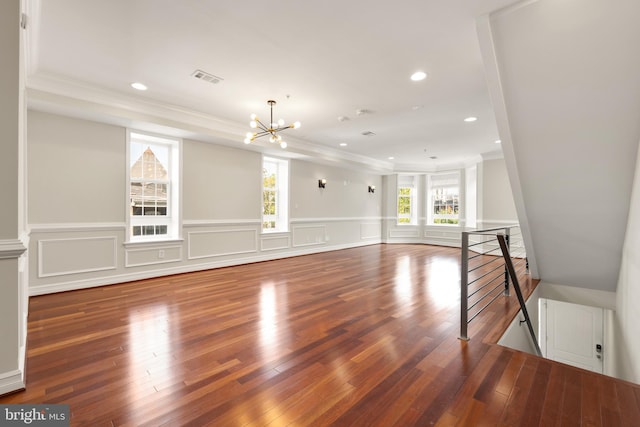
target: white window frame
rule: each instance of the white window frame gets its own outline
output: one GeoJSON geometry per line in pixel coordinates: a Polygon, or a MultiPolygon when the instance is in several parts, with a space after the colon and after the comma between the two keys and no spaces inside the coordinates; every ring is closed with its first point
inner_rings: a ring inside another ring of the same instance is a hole
{"type": "Polygon", "coordinates": [[[459,171],[451,171],[446,173],[430,174],[427,177],[427,225],[434,226],[459,227],[462,225],[462,188],[461,175],[459,171]],[[434,203],[433,193],[436,189],[449,188],[456,185],[458,189],[458,214],[439,214],[437,215],[433,213],[434,203]],[[435,219],[457,219],[457,224],[436,223],[435,219]]]}
{"type": "Polygon", "coordinates": [[[397,225],[417,225],[417,176],[413,175],[398,175],[396,202],[397,225]],[[410,213],[407,215],[400,214],[399,210],[400,206],[400,188],[409,188],[410,206],[410,213]],[[401,222],[402,219],[409,219],[409,222],[401,222]]]}
{"type": "Polygon", "coordinates": [[[267,165],[276,169],[275,204],[275,214],[271,215],[264,214],[264,191],[265,191],[263,174],[261,174],[261,201],[262,231],[264,233],[287,232],[289,229],[289,205],[288,201],[289,195],[289,164],[288,160],[264,156],[262,164],[263,171],[267,165]],[[271,228],[265,228],[265,224],[275,221],[275,227],[271,228]]]}
{"type": "Polygon", "coordinates": [[[152,134],[135,130],[127,129],[126,160],[126,222],[127,228],[126,243],[177,240],[181,239],[181,193],[182,159],[182,143],[181,139],[152,134]],[[167,146],[168,152],[167,171],[168,175],[167,186],[167,216],[140,216],[132,214],[131,205],[131,167],[137,159],[131,159],[132,143],[147,144],[151,146],[167,146]],[[159,235],[140,235],[134,236],[133,227],[148,225],[167,225],[167,233],[159,235]]]}

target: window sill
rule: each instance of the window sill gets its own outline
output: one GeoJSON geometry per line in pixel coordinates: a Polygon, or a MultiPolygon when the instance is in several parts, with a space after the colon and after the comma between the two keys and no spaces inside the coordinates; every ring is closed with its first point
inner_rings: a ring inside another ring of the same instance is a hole
{"type": "Polygon", "coordinates": [[[288,234],[291,232],[288,230],[263,230],[262,229],[261,234],[264,235],[284,234],[288,234]]]}

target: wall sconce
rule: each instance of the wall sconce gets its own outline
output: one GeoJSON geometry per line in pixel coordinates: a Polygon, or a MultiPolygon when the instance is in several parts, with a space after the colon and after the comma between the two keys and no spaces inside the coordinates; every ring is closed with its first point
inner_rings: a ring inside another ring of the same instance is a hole
{"type": "Polygon", "coordinates": [[[368,192],[371,193],[375,193],[375,186],[373,186],[369,185],[368,188],[368,192]]]}
{"type": "Polygon", "coordinates": [[[323,178],[318,180],[318,187],[321,188],[325,188],[327,180],[323,178]]]}

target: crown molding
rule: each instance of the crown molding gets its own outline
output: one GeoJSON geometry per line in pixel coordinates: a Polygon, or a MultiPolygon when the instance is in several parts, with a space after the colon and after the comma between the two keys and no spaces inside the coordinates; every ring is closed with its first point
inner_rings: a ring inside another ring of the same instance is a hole
{"type": "Polygon", "coordinates": [[[132,128],[179,138],[190,139],[288,158],[297,158],[340,166],[347,168],[380,173],[389,173],[393,171],[393,163],[354,154],[349,154],[292,137],[287,138],[288,146],[285,151],[266,142],[258,142],[248,145],[241,143],[247,129],[245,125],[218,118],[202,112],[110,90],[49,73],[40,72],[27,78],[27,104],[29,109],[132,128]]]}

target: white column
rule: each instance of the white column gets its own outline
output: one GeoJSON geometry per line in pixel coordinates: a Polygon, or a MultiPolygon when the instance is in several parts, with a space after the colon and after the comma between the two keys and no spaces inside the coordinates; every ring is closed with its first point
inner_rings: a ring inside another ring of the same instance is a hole
{"type": "Polygon", "coordinates": [[[0,4],[0,51],[2,58],[0,62],[0,140],[0,193],[2,200],[0,204],[0,394],[16,390],[24,387],[24,369],[26,333],[26,246],[25,219],[26,193],[25,189],[24,136],[25,113],[24,108],[24,74],[22,45],[23,31],[20,26],[21,8],[21,0],[2,0],[0,4]]]}

